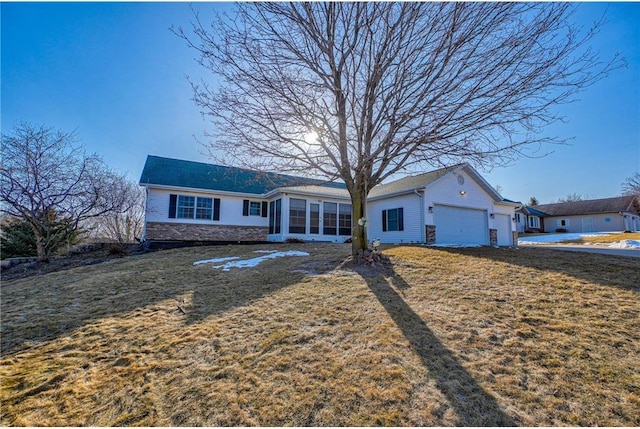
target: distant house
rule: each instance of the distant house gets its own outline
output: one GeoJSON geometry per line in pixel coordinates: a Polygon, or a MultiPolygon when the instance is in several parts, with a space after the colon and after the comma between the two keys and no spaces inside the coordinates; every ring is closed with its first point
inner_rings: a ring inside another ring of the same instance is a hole
{"type": "Polygon", "coordinates": [[[610,198],[579,201],[551,204],[538,205],[532,208],[544,214],[544,232],[554,232],[558,231],[567,232],[640,231],[640,202],[638,196],[622,196],[610,198]]]}
{"type": "MultiPolygon", "coordinates": [[[[353,219],[349,194],[344,184],[272,173],[152,156],[148,156],[139,183],[146,188],[145,240],[242,241],[284,241],[290,237],[309,241],[343,242],[351,236],[353,219]]],[[[379,238],[382,243],[513,245],[516,239],[514,211],[519,204],[503,199],[468,163],[404,178],[372,188],[368,197],[366,223],[369,239],[379,238]]]]}
{"type": "Polygon", "coordinates": [[[544,231],[544,218],[548,215],[530,206],[524,205],[516,211],[515,215],[516,223],[516,229],[518,233],[534,233],[544,231]]]}

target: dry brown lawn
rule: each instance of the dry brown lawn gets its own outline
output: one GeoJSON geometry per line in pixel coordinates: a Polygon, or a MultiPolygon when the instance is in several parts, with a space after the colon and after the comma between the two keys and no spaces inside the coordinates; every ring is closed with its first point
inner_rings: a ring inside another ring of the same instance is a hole
{"type": "Polygon", "coordinates": [[[2,335],[0,423],[4,425],[107,426],[204,426],[227,425],[295,426],[454,425],[477,426],[521,425],[640,426],[640,259],[539,249],[437,249],[407,246],[386,248],[391,264],[366,270],[341,263],[349,251],[348,245],[293,244],[268,246],[227,246],[166,250],[2,283],[2,335]],[[254,249],[306,250],[311,256],[273,259],[253,268],[218,270],[209,265],[192,266],[193,261],[226,256],[255,257],[254,249]]]}
{"type": "Polygon", "coordinates": [[[583,237],[581,239],[568,241],[565,243],[573,243],[582,244],[586,243],[597,244],[609,244],[618,242],[624,240],[640,240],[640,232],[635,232],[633,233],[615,233],[604,235],[599,236],[583,237]]]}

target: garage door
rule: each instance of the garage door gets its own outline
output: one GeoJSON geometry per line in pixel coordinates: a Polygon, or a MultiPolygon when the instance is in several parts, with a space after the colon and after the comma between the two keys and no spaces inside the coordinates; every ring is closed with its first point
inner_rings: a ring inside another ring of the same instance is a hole
{"type": "Polygon", "coordinates": [[[436,227],[436,244],[475,245],[473,244],[489,245],[487,216],[487,212],[483,210],[472,209],[441,205],[434,205],[434,223],[436,227]]]}
{"type": "Polygon", "coordinates": [[[500,246],[512,246],[512,241],[511,220],[509,215],[501,215],[495,214],[495,224],[497,231],[497,244],[500,246]]]}

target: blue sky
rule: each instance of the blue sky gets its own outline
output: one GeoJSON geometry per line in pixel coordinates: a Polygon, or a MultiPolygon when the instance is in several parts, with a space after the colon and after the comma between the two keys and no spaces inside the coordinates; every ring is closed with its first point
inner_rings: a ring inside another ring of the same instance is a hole
{"type": "MultiPolygon", "coordinates": [[[[212,79],[211,75],[195,63],[196,53],[168,29],[173,25],[188,28],[192,13],[187,3],[1,3],[1,125],[4,133],[20,120],[68,131],[75,130],[88,151],[98,153],[114,169],[138,179],[147,154],[209,162],[198,142],[208,125],[192,101],[192,91],[185,77],[212,79]]],[[[558,113],[566,117],[567,122],[546,129],[544,133],[572,139],[570,145],[546,147],[552,154],[538,159],[520,159],[511,166],[480,173],[493,185],[499,187],[506,198],[525,202],[534,195],[542,204],[575,193],[594,199],[618,195],[624,179],[640,169],[640,21],[640,3],[584,3],[574,19],[588,27],[606,11],[609,22],[592,43],[605,60],[620,52],[629,65],[582,93],[575,103],[558,107],[558,113]]],[[[209,10],[230,7],[225,3],[197,3],[193,6],[205,15],[209,10]]]]}

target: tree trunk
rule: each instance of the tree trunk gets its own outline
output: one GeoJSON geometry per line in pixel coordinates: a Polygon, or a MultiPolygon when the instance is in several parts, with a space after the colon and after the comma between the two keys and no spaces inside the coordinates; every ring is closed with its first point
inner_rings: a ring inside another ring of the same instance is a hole
{"type": "Polygon", "coordinates": [[[43,262],[49,262],[49,253],[44,243],[44,238],[40,232],[37,228],[33,228],[36,243],[37,255],[38,261],[43,262]]]}
{"type": "Polygon", "coordinates": [[[352,256],[356,256],[359,250],[364,250],[368,248],[368,241],[366,223],[363,221],[361,226],[359,219],[366,219],[366,199],[367,195],[364,186],[357,186],[351,193],[351,199],[353,215],[352,223],[353,227],[352,248],[352,256]]]}

